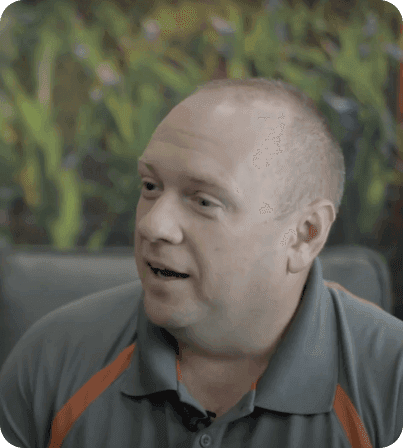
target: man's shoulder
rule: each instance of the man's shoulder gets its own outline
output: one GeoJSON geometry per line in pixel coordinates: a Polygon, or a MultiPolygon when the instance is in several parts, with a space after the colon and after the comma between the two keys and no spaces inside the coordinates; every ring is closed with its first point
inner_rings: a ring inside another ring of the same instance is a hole
{"type": "Polygon", "coordinates": [[[46,327],[53,324],[62,324],[72,329],[72,325],[76,326],[75,330],[81,331],[88,335],[89,325],[94,328],[99,327],[106,331],[109,329],[104,327],[105,323],[108,323],[108,327],[112,328],[127,320],[130,314],[136,313],[138,308],[143,290],[140,279],[132,282],[90,294],[56,309],[38,320],[32,327],[40,331],[46,327]]]}
{"type": "Polygon", "coordinates": [[[46,437],[49,420],[55,411],[69,400],[71,395],[95,374],[111,363],[130,345],[135,341],[137,332],[137,313],[143,292],[140,280],[89,295],[56,309],[41,318],[27,330],[14,347],[0,370],[0,425],[8,440],[19,441],[27,437],[28,429],[35,421],[37,438],[46,437]],[[34,416],[28,416],[24,413],[27,408],[36,410],[34,416]],[[11,429],[17,425],[19,431],[16,436],[11,429]],[[9,402],[14,402],[13,412],[9,408],[9,402]]]}
{"type": "Polygon", "coordinates": [[[333,301],[337,326],[337,342],[339,350],[339,375],[338,382],[345,391],[357,410],[372,440],[379,440],[385,446],[394,442],[400,435],[403,425],[403,322],[370,301],[360,298],[334,282],[324,282],[329,288],[333,301]]]}
{"type": "MultiPolygon", "coordinates": [[[[25,332],[11,352],[2,369],[13,363],[19,362],[31,353],[35,355],[36,363],[47,362],[47,366],[62,367],[59,358],[63,358],[63,363],[70,362],[69,357],[78,356],[78,352],[82,352],[84,357],[101,360],[103,356],[107,358],[114,355],[114,350],[119,351],[120,345],[129,344],[137,329],[137,312],[143,291],[140,280],[139,280],[88,295],[56,309],[47,314],[37,321],[25,332]]],[[[81,367],[85,363],[81,362],[81,367]]]]}
{"type": "Polygon", "coordinates": [[[356,369],[372,367],[375,369],[382,364],[384,370],[393,369],[394,363],[398,362],[403,365],[403,322],[377,305],[356,295],[334,282],[324,282],[329,288],[333,302],[338,331],[338,339],[339,345],[352,353],[353,358],[357,364],[356,369]]]}
{"type": "Polygon", "coordinates": [[[343,313],[350,322],[353,318],[355,326],[366,325],[369,323],[366,319],[374,323],[375,326],[384,322],[391,325],[392,330],[396,330],[398,332],[403,331],[403,322],[391,314],[386,311],[377,304],[354,294],[338,283],[336,282],[324,280],[324,283],[331,293],[335,306],[339,313],[343,313]],[[357,315],[359,319],[357,323],[357,315]]]}

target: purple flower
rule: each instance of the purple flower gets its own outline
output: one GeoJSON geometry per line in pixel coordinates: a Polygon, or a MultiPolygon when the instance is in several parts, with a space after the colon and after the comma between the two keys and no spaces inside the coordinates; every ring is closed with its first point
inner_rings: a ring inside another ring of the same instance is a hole
{"type": "Polygon", "coordinates": [[[158,22],[154,20],[147,20],[143,25],[143,29],[145,33],[147,41],[151,41],[151,42],[156,40],[159,36],[161,31],[158,22]]]}
{"type": "Polygon", "coordinates": [[[384,51],[398,61],[403,62],[403,52],[401,48],[397,45],[395,44],[389,43],[384,46],[384,51]]]}
{"type": "Polygon", "coordinates": [[[102,91],[98,88],[94,88],[90,91],[90,95],[91,99],[95,102],[99,102],[102,99],[103,95],[102,91]]]}
{"type": "Polygon", "coordinates": [[[221,18],[216,16],[214,16],[210,18],[214,29],[221,35],[231,35],[235,33],[235,26],[233,25],[221,18]]]}
{"type": "Polygon", "coordinates": [[[89,51],[89,50],[88,46],[80,44],[77,44],[75,47],[74,52],[77,56],[84,59],[88,57],[89,51]]]}
{"type": "Polygon", "coordinates": [[[104,63],[99,64],[96,70],[98,76],[105,85],[114,85],[118,84],[119,80],[119,75],[116,73],[108,62],[104,62],[104,63]]]}
{"type": "Polygon", "coordinates": [[[364,34],[366,37],[370,37],[374,35],[377,31],[378,24],[378,20],[374,13],[370,12],[368,15],[367,21],[363,29],[364,34]]]}

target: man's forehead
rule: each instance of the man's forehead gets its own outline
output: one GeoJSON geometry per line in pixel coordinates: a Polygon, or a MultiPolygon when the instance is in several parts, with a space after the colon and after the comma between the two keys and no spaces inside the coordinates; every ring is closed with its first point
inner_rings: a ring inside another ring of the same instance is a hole
{"type": "Polygon", "coordinates": [[[198,140],[206,141],[219,148],[222,146],[222,142],[218,138],[214,138],[214,135],[207,135],[200,132],[192,128],[188,128],[184,126],[171,125],[167,122],[163,122],[155,131],[153,135],[153,141],[164,143],[168,142],[179,147],[186,149],[190,149],[188,144],[186,143],[187,137],[198,140]]]}
{"type": "Polygon", "coordinates": [[[205,99],[205,95],[197,94],[196,98],[188,98],[173,109],[156,129],[152,139],[164,142],[168,141],[179,146],[187,147],[185,143],[190,140],[196,144],[205,143],[214,150],[229,151],[234,155],[239,149],[243,154],[247,150],[253,148],[257,142],[269,136],[279,135],[286,132],[286,128],[292,121],[293,113],[288,105],[282,101],[274,99],[271,103],[258,99],[245,106],[236,102],[232,97],[224,97],[205,99]]]}
{"type": "Polygon", "coordinates": [[[181,103],[172,110],[156,129],[146,151],[155,155],[160,154],[166,163],[171,164],[167,152],[176,153],[185,159],[201,160],[207,158],[213,160],[217,167],[222,168],[222,173],[234,178],[238,178],[238,174],[243,173],[240,177],[245,178],[246,173],[258,182],[262,178],[270,177],[270,165],[274,166],[275,160],[282,156],[279,149],[285,134],[287,125],[291,122],[290,108],[281,100],[274,98],[271,104],[258,99],[246,108],[242,108],[230,97],[223,97],[218,100],[210,101],[204,97],[198,96],[191,101],[191,97],[181,103]]]}
{"type": "Polygon", "coordinates": [[[215,118],[219,117],[223,119],[228,118],[228,120],[235,119],[237,115],[243,118],[249,117],[251,119],[245,121],[245,125],[250,125],[249,121],[253,124],[263,117],[267,120],[275,122],[279,120],[284,120],[291,119],[296,111],[295,107],[290,100],[281,97],[277,95],[248,98],[244,92],[241,100],[232,90],[216,91],[203,91],[187,98],[183,101],[174,109],[181,110],[183,119],[191,121],[206,113],[215,118]]]}

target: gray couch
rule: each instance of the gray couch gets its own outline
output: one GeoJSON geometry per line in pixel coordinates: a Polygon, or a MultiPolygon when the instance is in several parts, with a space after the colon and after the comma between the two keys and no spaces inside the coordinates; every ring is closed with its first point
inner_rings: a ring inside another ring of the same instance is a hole
{"type": "MultiPolygon", "coordinates": [[[[82,249],[64,253],[44,247],[34,247],[23,249],[7,245],[0,240],[0,368],[13,347],[20,338],[33,323],[46,314],[59,307],[93,293],[132,282],[138,279],[133,248],[104,249],[101,253],[90,253],[82,249]]],[[[362,246],[333,246],[324,248],[320,255],[325,279],[339,283],[354,294],[377,304],[389,313],[394,314],[391,286],[391,277],[387,264],[377,252],[362,246]]]]}

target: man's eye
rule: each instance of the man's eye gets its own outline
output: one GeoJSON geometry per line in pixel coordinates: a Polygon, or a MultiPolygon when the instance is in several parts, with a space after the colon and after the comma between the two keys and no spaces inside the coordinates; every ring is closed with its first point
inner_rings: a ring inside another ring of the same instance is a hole
{"type": "MultiPolygon", "coordinates": [[[[202,208],[206,208],[219,207],[218,205],[207,199],[202,197],[196,197],[196,200],[200,201],[199,204],[204,204],[206,205],[201,205],[202,208]]],[[[152,188],[156,186],[152,183],[147,181],[142,181],[139,185],[142,189],[144,188],[149,192],[153,192],[152,188]]],[[[198,192],[194,193],[197,194],[198,192]]]]}
{"type": "MultiPolygon", "coordinates": [[[[207,207],[209,208],[213,207],[217,207],[219,206],[215,204],[207,199],[200,197],[196,198],[200,201],[199,204],[204,203],[204,204],[208,204],[207,207]]],[[[206,206],[202,206],[202,208],[206,208],[206,206]]]]}
{"type": "Polygon", "coordinates": [[[155,185],[147,181],[144,181],[140,183],[141,188],[142,187],[144,187],[148,190],[146,191],[150,191],[148,188],[148,186],[152,185],[151,186],[155,185]]]}

